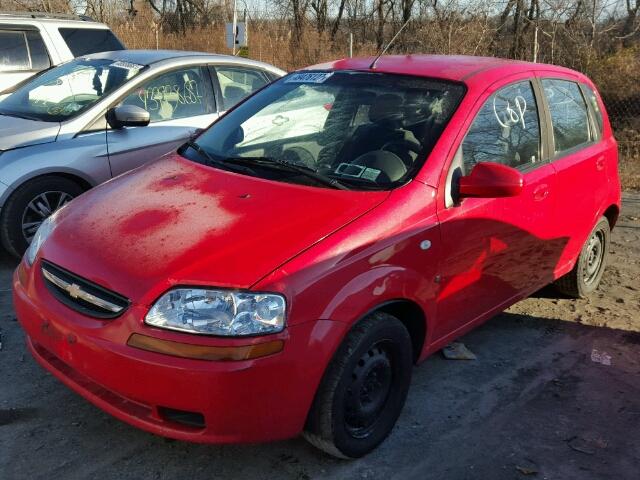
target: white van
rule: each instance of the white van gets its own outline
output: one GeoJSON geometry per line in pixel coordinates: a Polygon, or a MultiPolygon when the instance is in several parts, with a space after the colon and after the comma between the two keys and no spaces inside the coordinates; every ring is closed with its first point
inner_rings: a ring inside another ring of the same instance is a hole
{"type": "Polygon", "coordinates": [[[105,24],[95,22],[89,18],[72,15],[25,12],[21,13],[0,13],[0,94],[0,100],[2,95],[10,92],[19,83],[46,69],[77,57],[99,52],[126,49],[122,43],[105,24]]]}

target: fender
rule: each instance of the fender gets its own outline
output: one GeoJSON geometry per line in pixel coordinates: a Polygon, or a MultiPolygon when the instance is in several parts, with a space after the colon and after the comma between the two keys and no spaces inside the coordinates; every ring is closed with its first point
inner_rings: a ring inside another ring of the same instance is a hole
{"type": "MultiPolygon", "coordinates": [[[[413,270],[393,265],[383,265],[362,273],[355,277],[334,294],[320,315],[320,319],[328,319],[345,323],[352,325],[368,314],[393,301],[407,300],[421,307],[426,318],[433,318],[436,292],[435,283],[427,281],[424,276],[413,270]]],[[[426,328],[429,332],[429,325],[427,320],[426,328]]]]}
{"type": "Polygon", "coordinates": [[[77,183],[84,187],[84,186],[89,185],[92,189],[95,185],[95,181],[88,176],[83,172],[75,169],[62,167],[60,168],[51,167],[51,168],[40,169],[26,174],[15,180],[9,185],[5,187],[4,183],[0,182],[0,188],[5,188],[3,192],[0,193],[0,207],[2,207],[6,201],[15,190],[25,183],[38,177],[47,176],[54,176],[73,177],[81,181],[77,183]]]}

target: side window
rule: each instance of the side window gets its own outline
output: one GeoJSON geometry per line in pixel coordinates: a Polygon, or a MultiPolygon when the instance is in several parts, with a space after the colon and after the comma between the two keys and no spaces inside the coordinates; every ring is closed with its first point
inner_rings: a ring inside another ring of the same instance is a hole
{"type": "Polygon", "coordinates": [[[266,76],[260,71],[247,68],[230,66],[215,66],[215,70],[220,87],[223,99],[223,109],[226,111],[235,105],[243,99],[269,82],[266,76]]]}
{"type": "Polygon", "coordinates": [[[0,72],[4,71],[31,70],[31,62],[30,62],[25,33],[21,31],[0,30],[0,72]]]}
{"type": "Polygon", "coordinates": [[[139,86],[123,100],[121,104],[135,105],[145,109],[150,113],[151,123],[214,113],[215,109],[211,84],[207,70],[201,67],[191,67],[172,71],[156,77],[139,86]]]}
{"type": "Polygon", "coordinates": [[[555,147],[555,153],[559,154],[590,141],[588,110],[578,84],[571,81],[552,79],[543,79],[542,83],[549,106],[552,124],[555,147]]]}
{"type": "Polygon", "coordinates": [[[31,69],[39,71],[49,68],[51,64],[50,58],[45,45],[39,32],[35,31],[27,31],[26,35],[31,61],[31,69]]]}
{"type": "Polygon", "coordinates": [[[122,50],[125,48],[115,35],[109,29],[81,28],[58,28],[60,33],[74,57],[78,57],[94,53],[118,50],[122,50]]]}
{"type": "Polygon", "coordinates": [[[587,99],[591,106],[594,116],[596,123],[596,127],[598,131],[598,137],[602,138],[603,124],[603,117],[602,112],[599,105],[597,97],[593,89],[585,84],[582,85],[586,94],[587,99]]]}
{"type": "Polygon", "coordinates": [[[475,164],[482,162],[494,162],[517,168],[525,168],[540,161],[540,129],[538,111],[532,87],[529,81],[523,81],[503,88],[492,95],[480,109],[461,146],[462,160],[465,174],[469,173],[475,164]]]}

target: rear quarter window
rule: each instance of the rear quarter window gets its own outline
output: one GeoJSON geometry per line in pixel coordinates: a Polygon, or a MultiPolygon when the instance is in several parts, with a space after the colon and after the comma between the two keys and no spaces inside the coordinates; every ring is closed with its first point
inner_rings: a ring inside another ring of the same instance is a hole
{"type": "Polygon", "coordinates": [[[586,84],[582,84],[586,98],[591,107],[596,125],[597,133],[597,137],[600,138],[602,137],[603,127],[603,115],[595,91],[586,84]]]}
{"type": "Polygon", "coordinates": [[[94,53],[118,50],[123,50],[125,47],[115,35],[110,30],[104,29],[72,28],[59,28],[59,31],[74,57],[78,57],[94,53]]]}

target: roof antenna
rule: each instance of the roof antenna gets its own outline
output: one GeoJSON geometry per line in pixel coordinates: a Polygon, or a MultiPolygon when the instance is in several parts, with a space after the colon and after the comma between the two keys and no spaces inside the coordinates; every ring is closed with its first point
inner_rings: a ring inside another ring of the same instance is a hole
{"type": "Polygon", "coordinates": [[[404,29],[409,22],[410,19],[407,19],[405,22],[393,37],[384,48],[375,58],[371,64],[370,63],[369,69],[375,69],[377,61],[379,60],[381,56],[385,54],[386,52],[394,42],[396,39],[404,29]]]}

